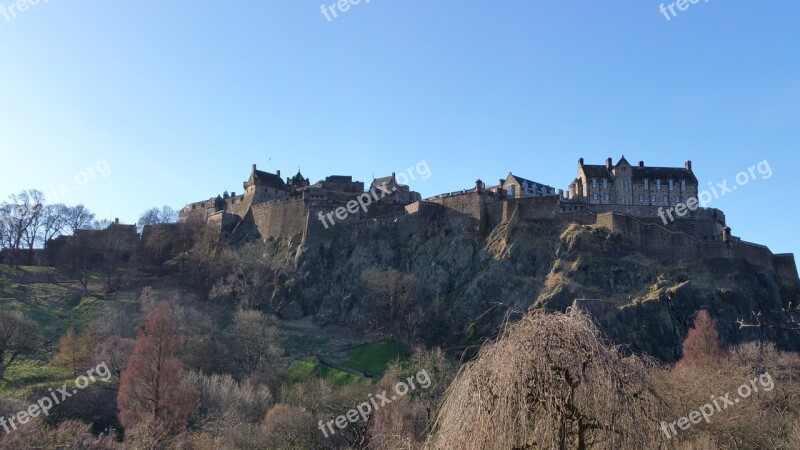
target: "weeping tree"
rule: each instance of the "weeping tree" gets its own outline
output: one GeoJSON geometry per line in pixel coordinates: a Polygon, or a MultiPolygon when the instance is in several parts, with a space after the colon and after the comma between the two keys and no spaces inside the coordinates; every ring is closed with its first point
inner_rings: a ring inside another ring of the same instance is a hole
{"type": "Polygon", "coordinates": [[[606,343],[590,319],[575,309],[566,314],[533,312],[517,323],[506,325],[496,340],[484,345],[473,362],[464,365],[446,393],[428,442],[429,448],[494,449],[579,449],[660,448],[667,444],[659,430],[659,420],[665,407],[649,383],[647,361],[634,357],[624,357],[612,346],[606,343]]]}

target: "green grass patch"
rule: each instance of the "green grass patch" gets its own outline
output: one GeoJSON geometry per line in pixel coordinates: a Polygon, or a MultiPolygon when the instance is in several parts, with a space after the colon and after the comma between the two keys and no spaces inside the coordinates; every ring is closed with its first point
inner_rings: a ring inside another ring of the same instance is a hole
{"type": "Polygon", "coordinates": [[[380,373],[384,373],[388,365],[396,359],[405,360],[410,354],[408,349],[404,344],[394,341],[385,341],[381,342],[364,344],[349,351],[347,359],[341,362],[344,365],[363,372],[380,373]]]}
{"type": "Polygon", "coordinates": [[[66,368],[50,366],[38,359],[19,359],[12,364],[5,373],[6,380],[0,383],[1,389],[9,389],[24,386],[29,388],[42,383],[58,381],[63,381],[72,377],[72,373],[66,368]]]}
{"type": "Polygon", "coordinates": [[[323,338],[306,334],[298,334],[294,332],[288,332],[281,330],[279,341],[282,348],[288,351],[301,352],[309,352],[317,350],[327,345],[328,341],[323,338]]]}
{"type": "Polygon", "coordinates": [[[288,372],[288,376],[291,382],[296,382],[305,381],[314,378],[322,378],[327,380],[336,385],[342,386],[351,383],[363,381],[363,378],[353,375],[343,371],[326,366],[315,361],[311,358],[303,358],[295,361],[290,367],[288,372]]]}

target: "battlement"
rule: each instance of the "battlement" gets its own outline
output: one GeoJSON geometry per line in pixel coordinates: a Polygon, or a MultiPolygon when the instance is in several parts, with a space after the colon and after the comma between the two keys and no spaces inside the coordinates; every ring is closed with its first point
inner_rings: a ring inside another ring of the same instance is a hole
{"type": "Polygon", "coordinates": [[[393,186],[393,195],[371,201],[368,208],[359,208],[332,223],[323,223],[318,217],[345,208],[364,193],[364,184],[346,175],[333,175],[312,185],[299,174],[282,182],[279,170],[275,175],[253,169],[241,195],[225,195],[189,204],[181,210],[181,220],[198,215],[214,226],[250,236],[292,238],[299,237],[305,242],[333,242],[344,237],[354,238],[376,232],[409,236],[436,216],[483,233],[503,223],[545,220],[601,227],[631,240],[639,251],[652,257],[675,262],[718,258],[742,260],[759,267],[772,269],[783,279],[797,280],[797,270],[793,254],[773,255],[769,249],[731,235],[724,212],[713,208],[699,208],[671,221],[664,220],[664,210],[696,195],[697,183],[689,161],[681,168],[662,168],[630,165],[623,157],[615,166],[607,159],[605,166],[591,166],[579,161],[579,176],[570,186],[569,194],[565,196],[561,190],[509,173],[498,185],[488,187],[479,179],[472,188],[438,194],[423,200],[407,186],[398,185],[394,175],[374,179],[371,186],[393,186]]]}

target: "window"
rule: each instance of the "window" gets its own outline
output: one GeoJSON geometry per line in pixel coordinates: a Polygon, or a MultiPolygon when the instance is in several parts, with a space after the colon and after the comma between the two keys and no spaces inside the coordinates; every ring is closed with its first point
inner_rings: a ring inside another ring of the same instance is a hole
{"type": "Polygon", "coordinates": [[[596,193],[592,194],[592,201],[595,201],[595,203],[598,199],[598,195],[599,194],[596,193]]]}
{"type": "Polygon", "coordinates": [[[656,181],[656,190],[661,190],[661,181],[662,180],[658,179],[656,181]]]}
{"type": "Polygon", "coordinates": [[[649,179],[645,178],[644,181],[644,188],[645,190],[649,190],[649,179]]]}
{"type": "Polygon", "coordinates": [[[597,180],[595,179],[590,180],[592,181],[592,188],[596,188],[597,186],[597,180]]]}
{"type": "Polygon", "coordinates": [[[515,186],[513,185],[509,185],[507,188],[507,195],[510,197],[514,197],[515,195],[515,186]]]}
{"type": "Polygon", "coordinates": [[[663,195],[663,202],[664,204],[668,204],[669,202],[669,197],[665,195],[664,197],[663,195]]]}
{"type": "Polygon", "coordinates": [[[669,179],[669,189],[670,191],[674,190],[674,181],[671,179],[669,179]]]}
{"type": "Polygon", "coordinates": [[[676,204],[681,202],[681,196],[675,196],[674,200],[676,204]]]}
{"type": "Polygon", "coordinates": [[[609,180],[605,179],[603,181],[603,188],[608,188],[608,181],[609,180]]]}
{"type": "Polygon", "coordinates": [[[657,196],[653,195],[651,197],[651,202],[654,203],[656,202],[656,197],[657,196]]]}
{"type": "Polygon", "coordinates": [[[686,180],[681,180],[681,190],[684,191],[686,190],[686,180]]]}
{"type": "Polygon", "coordinates": [[[629,180],[623,180],[623,188],[625,192],[629,192],[630,185],[629,184],[629,180]]]}
{"type": "Polygon", "coordinates": [[[609,201],[609,194],[607,193],[605,194],[604,195],[604,201],[609,201]]]}
{"type": "Polygon", "coordinates": [[[643,203],[644,201],[644,195],[639,195],[639,199],[640,203],[643,203]]]}

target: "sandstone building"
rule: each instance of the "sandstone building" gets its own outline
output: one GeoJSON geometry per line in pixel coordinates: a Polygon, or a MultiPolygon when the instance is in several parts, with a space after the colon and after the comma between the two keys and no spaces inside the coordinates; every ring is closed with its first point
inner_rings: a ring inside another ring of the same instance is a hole
{"type": "Polygon", "coordinates": [[[691,161],[687,161],[683,168],[665,167],[648,167],[640,160],[637,166],[632,166],[623,156],[614,166],[611,158],[607,158],[605,165],[592,165],[584,164],[584,158],[579,159],[577,177],[569,186],[568,195],[569,201],[593,204],[607,204],[667,207],[686,202],[690,198],[696,198],[698,194],[698,181],[693,173],[691,161]]]}

